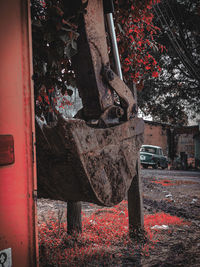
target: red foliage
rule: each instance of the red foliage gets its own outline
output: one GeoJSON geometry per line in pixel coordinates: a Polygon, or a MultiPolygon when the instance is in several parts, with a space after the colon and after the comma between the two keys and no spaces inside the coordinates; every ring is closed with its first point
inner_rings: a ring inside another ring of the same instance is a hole
{"type": "Polygon", "coordinates": [[[159,76],[159,73],[155,71],[152,73],[152,77],[156,77],[155,78],[159,76]]]}
{"type": "Polygon", "coordinates": [[[147,229],[155,225],[181,225],[188,224],[188,222],[184,222],[184,220],[176,216],[172,216],[169,214],[167,214],[163,212],[162,213],[150,214],[145,216],[145,228],[147,229]]]}
{"type": "Polygon", "coordinates": [[[150,181],[153,183],[160,184],[163,186],[172,186],[186,184],[196,184],[196,182],[184,180],[172,180],[174,181],[165,179],[161,179],[159,180],[154,180],[150,181]]]}
{"type": "MultiPolygon", "coordinates": [[[[127,201],[122,201],[120,204],[112,208],[107,208],[99,209],[89,216],[83,215],[83,233],[80,235],[75,237],[66,235],[66,224],[57,222],[49,222],[40,226],[39,231],[39,237],[41,256],[45,261],[46,264],[48,260],[50,264],[61,263],[68,264],[64,266],[81,266],[91,261],[101,262],[105,261],[108,263],[113,261],[111,260],[116,260],[116,254],[119,258],[125,249],[133,256],[137,248],[137,243],[132,243],[128,233],[128,220],[127,201]],[[115,259],[112,257],[115,253],[115,259]]],[[[186,224],[183,219],[163,213],[158,213],[150,215],[146,215],[144,222],[146,232],[149,241],[143,246],[142,253],[148,256],[149,249],[153,249],[154,245],[157,241],[157,230],[152,229],[152,226],[157,225],[182,225],[186,224]]]]}
{"type": "Polygon", "coordinates": [[[37,105],[45,111],[42,112],[51,112],[58,113],[58,110],[56,109],[65,109],[66,106],[71,106],[73,103],[69,101],[66,97],[68,96],[67,92],[65,92],[64,97],[61,93],[59,96],[55,96],[55,90],[54,88],[46,89],[47,88],[43,85],[39,91],[39,95],[37,96],[36,105],[37,107],[37,105]]]}
{"type": "Polygon", "coordinates": [[[153,182],[151,183],[161,184],[163,186],[172,186],[176,184],[170,180],[154,180],[150,182],[153,182]]]}
{"type": "Polygon", "coordinates": [[[163,52],[164,47],[156,42],[153,37],[157,35],[160,29],[154,25],[152,21],[154,16],[152,10],[153,5],[159,3],[161,0],[155,0],[135,1],[134,6],[132,5],[132,1],[128,0],[121,4],[121,0],[116,0],[116,5],[118,8],[118,12],[116,18],[116,25],[120,25],[120,27],[116,27],[117,31],[117,37],[121,59],[123,73],[126,80],[131,82],[132,81],[139,83],[141,79],[152,76],[152,77],[157,78],[161,70],[161,69],[151,53],[155,50],[163,52]]]}

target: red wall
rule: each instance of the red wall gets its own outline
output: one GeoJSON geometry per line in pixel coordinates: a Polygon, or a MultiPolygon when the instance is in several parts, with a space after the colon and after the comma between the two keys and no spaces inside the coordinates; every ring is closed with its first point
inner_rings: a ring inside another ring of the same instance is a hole
{"type": "Polygon", "coordinates": [[[31,50],[29,2],[25,0],[1,0],[0,3],[0,135],[11,134],[14,138],[14,146],[15,162],[8,166],[0,166],[0,251],[11,248],[13,267],[26,267],[37,266],[37,243],[35,206],[34,194],[36,194],[36,183],[35,166],[33,162],[32,145],[32,132],[34,134],[34,116],[31,77],[32,73],[32,68],[31,64],[32,60],[31,50]]]}

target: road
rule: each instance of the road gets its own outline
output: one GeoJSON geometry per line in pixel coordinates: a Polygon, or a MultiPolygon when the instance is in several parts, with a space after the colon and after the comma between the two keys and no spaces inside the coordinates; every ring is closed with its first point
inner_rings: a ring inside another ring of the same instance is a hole
{"type": "Polygon", "coordinates": [[[200,171],[190,171],[172,170],[166,170],[156,169],[158,170],[150,169],[141,169],[141,176],[145,178],[150,178],[154,177],[161,178],[181,179],[187,179],[191,180],[200,181],[200,171]]]}
{"type": "Polygon", "coordinates": [[[186,225],[171,226],[169,222],[162,223],[169,227],[169,231],[164,230],[157,234],[160,234],[160,240],[156,249],[151,251],[149,258],[147,256],[143,261],[145,266],[174,266],[172,267],[180,266],[200,266],[200,256],[199,252],[200,246],[200,186],[200,172],[194,171],[164,170],[156,169],[158,170],[150,169],[141,169],[141,173],[143,188],[143,194],[144,212],[145,216],[149,215],[162,214],[164,219],[164,216],[173,216],[170,218],[184,220],[186,225]]]}
{"type": "Polygon", "coordinates": [[[194,171],[165,170],[141,169],[141,176],[143,184],[144,202],[146,210],[153,212],[153,210],[159,211],[159,210],[186,218],[195,219],[199,223],[200,191],[200,172],[194,171]]]}

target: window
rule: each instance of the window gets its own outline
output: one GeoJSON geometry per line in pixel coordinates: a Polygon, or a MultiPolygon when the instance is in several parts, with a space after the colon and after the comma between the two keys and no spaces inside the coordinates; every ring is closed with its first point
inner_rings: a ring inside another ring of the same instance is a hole
{"type": "Polygon", "coordinates": [[[158,149],[151,147],[142,147],[141,150],[143,152],[151,153],[152,154],[156,154],[156,150],[158,149]]]}

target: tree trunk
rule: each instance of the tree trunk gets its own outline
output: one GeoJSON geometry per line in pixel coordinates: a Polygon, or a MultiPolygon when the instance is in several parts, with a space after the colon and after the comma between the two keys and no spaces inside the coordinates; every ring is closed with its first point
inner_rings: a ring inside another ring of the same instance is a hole
{"type": "Polygon", "coordinates": [[[71,235],[75,233],[80,233],[82,232],[82,228],[81,211],[81,202],[68,201],[67,204],[67,233],[71,235]]]}

